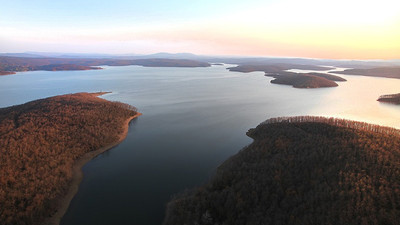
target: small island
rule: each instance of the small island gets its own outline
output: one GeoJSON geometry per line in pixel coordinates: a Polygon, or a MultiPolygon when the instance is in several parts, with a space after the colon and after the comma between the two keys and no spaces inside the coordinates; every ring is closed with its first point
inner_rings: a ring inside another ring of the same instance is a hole
{"type": "Polygon", "coordinates": [[[203,224],[203,225],[220,224],[238,225],[247,224],[294,224],[298,225],[323,224],[397,224],[400,219],[400,182],[399,178],[400,170],[400,130],[366,123],[332,118],[303,116],[270,119],[262,123],[254,129],[250,129],[247,134],[254,142],[223,163],[208,183],[200,187],[177,195],[168,204],[164,225],[203,224]]]}
{"type": "Polygon", "coordinates": [[[140,115],[134,107],[120,102],[112,102],[96,97],[108,92],[100,92],[98,93],[82,93],[62,95],[38,100],[15,106],[0,109],[0,150],[1,154],[0,167],[0,220],[2,225],[27,224],[35,225],[42,224],[46,218],[52,217],[45,224],[58,224],[74,195],[82,178],[81,167],[95,156],[111,148],[121,142],[127,134],[129,121],[140,115]]]}
{"type": "Polygon", "coordinates": [[[327,74],[319,73],[303,73],[283,72],[279,72],[277,73],[269,73],[265,74],[276,79],[272,80],[271,79],[271,83],[278,84],[291,85],[296,88],[316,88],[331,87],[335,87],[339,85],[334,81],[347,81],[340,77],[327,74]]]}
{"type": "Polygon", "coordinates": [[[383,95],[378,98],[377,101],[382,102],[388,103],[395,104],[399,105],[400,103],[400,93],[396,94],[383,95]]]}

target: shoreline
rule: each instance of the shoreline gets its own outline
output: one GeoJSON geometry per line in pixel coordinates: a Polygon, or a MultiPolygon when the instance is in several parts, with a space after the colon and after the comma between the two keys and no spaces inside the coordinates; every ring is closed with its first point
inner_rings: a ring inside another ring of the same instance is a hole
{"type": "Polygon", "coordinates": [[[89,152],[84,155],[77,160],[73,165],[72,170],[73,176],[66,195],[61,198],[57,201],[56,207],[57,211],[51,216],[44,220],[43,225],[59,225],[62,218],[67,211],[69,207],[71,201],[78,191],[81,182],[83,178],[83,174],[82,169],[84,165],[90,161],[95,157],[115,147],[121,143],[127,136],[130,122],[134,119],[143,114],[138,112],[133,116],[128,118],[125,122],[123,126],[123,132],[119,136],[118,141],[102,147],[94,151],[89,152]]]}

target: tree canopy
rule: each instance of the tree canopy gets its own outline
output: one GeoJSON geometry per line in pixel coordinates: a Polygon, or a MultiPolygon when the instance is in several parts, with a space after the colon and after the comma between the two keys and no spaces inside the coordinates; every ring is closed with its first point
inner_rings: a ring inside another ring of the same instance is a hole
{"type": "Polygon", "coordinates": [[[67,190],[72,177],[72,167],[75,161],[86,153],[118,141],[122,133],[125,122],[137,113],[135,108],[119,102],[111,102],[95,97],[101,93],[79,93],[53,97],[34,101],[21,105],[0,109],[0,224],[5,225],[39,224],[44,218],[54,213],[56,200],[65,194],[67,190]]]}
{"type": "Polygon", "coordinates": [[[176,195],[168,205],[164,225],[195,224],[201,225],[214,224],[225,225],[246,224],[250,225],[285,224],[307,225],[314,224],[400,224],[400,131],[395,129],[346,120],[307,116],[309,117],[280,118],[269,120],[261,124],[257,128],[249,130],[248,135],[253,138],[254,142],[226,161],[218,168],[214,177],[204,186],[176,195]]]}

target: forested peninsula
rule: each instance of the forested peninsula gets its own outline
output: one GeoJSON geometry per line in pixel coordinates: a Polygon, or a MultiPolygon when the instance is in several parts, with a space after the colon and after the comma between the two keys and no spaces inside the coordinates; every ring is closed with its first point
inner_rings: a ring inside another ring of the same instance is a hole
{"type": "Polygon", "coordinates": [[[400,93],[396,93],[398,94],[394,94],[384,95],[380,96],[377,101],[388,103],[397,104],[395,105],[400,105],[400,93]]]}
{"type": "Polygon", "coordinates": [[[17,74],[15,72],[5,71],[0,71],[0,75],[8,75],[17,74]]]}
{"type": "Polygon", "coordinates": [[[208,183],[203,186],[175,196],[168,205],[164,225],[197,224],[201,225],[270,224],[279,225],[340,224],[399,224],[400,217],[400,130],[366,123],[330,118],[305,116],[271,119],[248,131],[247,135],[255,141],[223,163],[208,183]]]}
{"type": "Polygon", "coordinates": [[[112,102],[96,97],[105,93],[78,93],[52,97],[38,100],[15,106],[0,109],[0,206],[0,220],[2,225],[31,225],[42,224],[46,218],[53,216],[53,221],[58,222],[76,191],[82,175],[79,168],[94,156],[116,145],[125,138],[130,120],[141,114],[134,107],[120,102],[112,102]]]}
{"type": "Polygon", "coordinates": [[[378,68],[358,69],[347,69],[343,71],[331,71],[330,73],[342,74],[351,75],[360,75],[364,76],[381,77],[391,78],[400,79],[400,67],[376,67],[378,68]]]}

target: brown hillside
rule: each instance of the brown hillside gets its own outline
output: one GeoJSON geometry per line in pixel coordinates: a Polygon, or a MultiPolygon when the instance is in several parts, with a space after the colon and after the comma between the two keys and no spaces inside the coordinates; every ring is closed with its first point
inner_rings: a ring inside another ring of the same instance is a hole
{"type": "Polygon", "coordinates": [[[34,101],[21,105],[0,109],[0,211],[0,224],[4,225],[27,224],[39,224],[46,217],[54,213],[56,205],[56,200],[65,195],[72,177],[72,167],[75,161],[86,153],[118,141],[123,130],[125,122],[137,113],[135,108],[122,103],[112,102],[96,97],[103,93],[78,93],[53,97],[34,101]]]}
{"type": "Polygon", "coordinates": [[[315,117],[291,117],[269,120],[250,130],[247,134],[254,139],[253,143],[223,163],[218,169],[216,174],[206,185],[175,197],[168,205],[167,213],[164,225],[196,224],[203,225],[219,224],[224,225],[260,224],[287,225],[329,224],[334,225],[400,224],[400,131],[392,128],[339,119],[315,117]]]}

